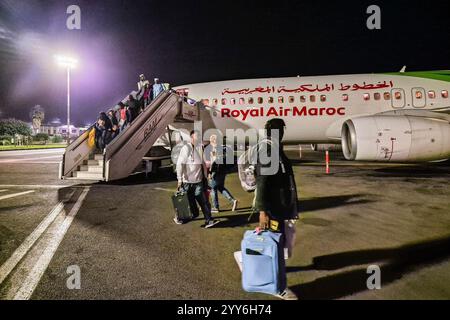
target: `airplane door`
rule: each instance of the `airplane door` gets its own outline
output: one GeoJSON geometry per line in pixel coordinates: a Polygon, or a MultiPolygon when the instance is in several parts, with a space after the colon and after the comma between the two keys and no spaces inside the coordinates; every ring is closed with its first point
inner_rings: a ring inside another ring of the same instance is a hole
{"type": "Polygon", "coordinates": [[[391,97],[392,107],[396,109],[399,109],[404,108],[406,103],[405,99],[405,93],[404,89],[396,88],[395,88],[391,90],[391,97]]]}
{"type": "Polygon", "coordinates": [[[426,95],[425,90],[424,88],[420,88],[416,87],[418,88],[412,88],[412,97],[413,107],[418,108],[424,108],[426,105],[426,95]]]}

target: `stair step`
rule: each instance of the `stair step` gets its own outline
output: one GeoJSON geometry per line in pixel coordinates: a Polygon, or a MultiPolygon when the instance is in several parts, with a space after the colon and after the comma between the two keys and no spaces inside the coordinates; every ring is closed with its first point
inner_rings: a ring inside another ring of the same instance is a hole
{"type": "Polygon", "coordinates": [[[103,166],[103,161],[97,160],[86,160],[88,161],[84,161],[84,165],[93,166],[103,166]]]}
{"type": "Polygon", "coordinates": [[[79,171],[86,172],[90,172],[103,173],[103,166],[98,166],[86,165],[82,165],[79,171]]]}
{"type": "Polygon", "coordinates": [[[94,160],[98,160],[103,161],[104,157],[103,154],[95,154],[94,156],[94,160]]]}
{"type": "Polygon", "coordinates": [[[77,171],[74,173],[74,177],[78,179],[91,180],[104,180],[103,175],[102,173],[93,172],[83,171],[77,171]]]}

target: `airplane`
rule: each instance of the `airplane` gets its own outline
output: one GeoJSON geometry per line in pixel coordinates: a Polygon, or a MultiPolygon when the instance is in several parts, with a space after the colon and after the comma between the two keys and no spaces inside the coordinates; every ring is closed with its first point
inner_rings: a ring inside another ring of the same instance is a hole
{"type": "Polygon", "coordinates": [[[286,124],[284,144],[312,144],[318,148],[341,144],[343,154],[347,160],[354,160],[392,162],[417,162],[445,160],[450,158],[450,70],[434,71],[406,72],[404,67],[400,72],[363,74],[254,79],[223,81],[183,85],[172,88],[180,95],[191,101],[200,101],[206,112],[210,114],[210,122],[208,126],[217,128],[223,132],[230,127],[263,129],[266,121],[271,118],[283,118],[286,124]]]}

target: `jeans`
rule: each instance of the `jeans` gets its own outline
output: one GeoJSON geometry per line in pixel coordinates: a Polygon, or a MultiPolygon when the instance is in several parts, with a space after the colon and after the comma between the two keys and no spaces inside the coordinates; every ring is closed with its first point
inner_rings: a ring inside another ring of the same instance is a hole
{"type": "Polygon", "coordinates": [[[197,202],[200,207],[207,223],[212,220],[211,211],[210,205],[208,200],[206,197],[203,183],[184,183],[184,189],[187,193],[192,213],[195,218],[199,213],[197,202]]]}
{"type": "Polygon", "coordinates": [[[225,185],[225,174],[220,174],[212,173],[210,183],[212,200],[213,202],[213,206],[215,209],[219,209],[218,191],[219,192],[229,201],[232,202],[235,200],[234,198],[229,191],[225,188],[224,183],[225,185]]]}

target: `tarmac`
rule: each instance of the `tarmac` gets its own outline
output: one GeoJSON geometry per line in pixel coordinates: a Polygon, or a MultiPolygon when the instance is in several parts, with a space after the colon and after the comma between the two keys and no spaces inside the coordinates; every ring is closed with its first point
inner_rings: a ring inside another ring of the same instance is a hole
{"type": "MultiPolygon", "coordinates": [[[[257,225],[256,216],[248,222],[253,195],[241,189],[236,172],[226,178],[226,185],[239,202],[239,209],[234,213],[224,198],[220,198],[222,211],[215,216],[222,221],[215,227],[207,230],[200,227],[205,221],[201,218],[183,225],[175,225],[172,220],[174,214],[170,198],[176,187],[176,180],[171,167],[163,168],[146,179],[144,174],[135,174],[124,180],[111,183],[95,183],[84,181],[58,180],[58,163],[62,150],[51,153],[0,153],[0,284],[0,299],[216,299],[220,300],[251,299],[275,299],[269,295],[244,293],[241,286],[241,274],[232,254],[239,249],[243,233],[257,225]],[[69,289],[67,284],[73,265],[80,268],[80,289],[69,289]]],[[[331,153],[331,173],[325,174],[324,153],[303,150],[301,160],[297,148],[291,148],[287,153],[293,161],[300,204],[300,216],[293,256],[287,260],[288,284],[300,299],[450,299],[450,162],[417,165],[346,162],[339,153],[331,153]],[[378,265],[381,271],[381,290],[367,289],[367,267],[378,265]]]]}

